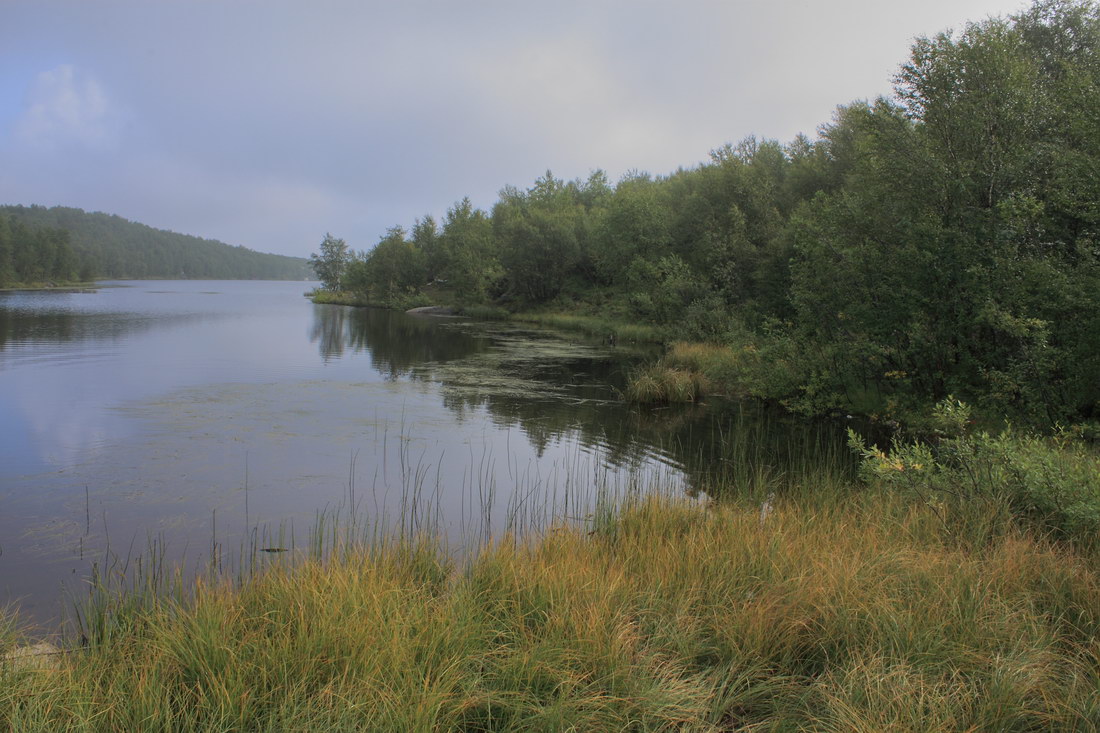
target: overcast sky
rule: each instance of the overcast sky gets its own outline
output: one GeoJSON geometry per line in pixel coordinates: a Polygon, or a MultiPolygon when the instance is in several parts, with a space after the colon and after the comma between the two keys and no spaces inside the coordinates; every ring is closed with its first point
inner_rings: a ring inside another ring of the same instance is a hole
{"type": "Polygon", "coordinates": [[[662,174],[703,162],[712,149],[752,134],[787,142],[801,131],[813,137],[838,104],[890,93],[892,77],[914,37],[1021,10],[1025,3],[1002,0],[828,0],[605,2],[598,0],[371,2],[300,0],[3,0],[0,4],[0,203],[62,205],[115,213],[143,223],[270,252],[307,256],[329,230],[357,249],[370,249],[386,228],[430,213],[438,218],[463,195],[487,209],[505,184],[526,188],[548,168],[559,178],[581,178],[602,167],[613,181],[633,169],[662,174]]]}

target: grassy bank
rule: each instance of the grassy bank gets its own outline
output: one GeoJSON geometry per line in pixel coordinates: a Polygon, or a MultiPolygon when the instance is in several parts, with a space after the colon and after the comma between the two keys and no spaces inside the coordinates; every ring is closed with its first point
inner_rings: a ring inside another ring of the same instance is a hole
{"type": "Polygon", "coordinates": [[[15,730],[737,730],[1093,730],[1100,719],[1100,573],[1095,552],[1056,545],[1004,519],[945,526],[935,508],[892,491],[836,486],[826,492],[795,492],[764,505],[742,500],[712,507],[667,499],[645,500],[595,528],[562,526],[528,542],[500,541],[458,567],[432,542],[380,542],[346,549],[327,560],[277,566],[241,585],[204,582],[173,600],[146,598],[128,605],[90,647],[59,656],[51,669],[0,671],[0,726],[15,730]]]}
{"type": "Polygon", "coordinates": [[[344,291],[334,291],[318,288],[304,294],[315,304],[336,305],[342,305],[356,307],[389,307],[383,304],[369,301],[356,294],[344,291]]]}
{"type": "Polygon", "coordinates": [[[609,343],[662,343],[667,339],[668,333],[666,329],[652,324],[631,322],[603,316],[553,312],[519,312],[511,315],[510,319],[562,330],[579,332],[591,337],[603,339],[609,343]]]}
{"type": "MultiPolygon", "coordinates": [[[[555,329],[580,333],[590,337],[602,339],[610,343],[664,343],[668,337],[668,330],[652,324],[636,323],[599,315],[557,312],[514,312],[502,307],[490,305],[468,305],[464,306],[452,306],[458,314],[481,320],[513,321],[534,324],[555,329]]],[[[305,293],[315,304],[331,304],[358,307],[376,307],[397,310],[405,310],[420,306],[449,305],[447,294],[434,289],[412,295],[386,300],[374,300],[359,294],[319,289],[305,293]]]]}
{"type": "Polygon", "coordinates": [[[15,291],[40,290],[44,290],[48,291],[53,290],[63,291],[70,290],[83,290],[96,288],[101,286],[95,281],[50,282],[6,283],[0,288],[0,292],[15,291]]]}

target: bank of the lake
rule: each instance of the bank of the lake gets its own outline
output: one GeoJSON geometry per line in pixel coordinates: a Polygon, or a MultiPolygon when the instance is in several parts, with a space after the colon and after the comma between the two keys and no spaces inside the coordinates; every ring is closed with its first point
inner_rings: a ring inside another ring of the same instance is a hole
{"type": "MultiPolygon", "coordinates": [[[[888,492],[833,485],[812,487],[760,505],[755,499],[708,504],[653,497],[593,526],[561,525],[535,538],[503,539],[458,566],[432,540],[372,542],[346,548],[326,560],[276,564],[246,582],[203,582],[166,598],[132,594],[117,603],[85,647],[54,655],[39,665],[5,664],[0,672],[0,723],[12,730],[314,730],[353,729],[390,730],[1094,730],[1100,718],[1100,577],[1097,554],[1050,542],[1011,523],[981,521],[984,508],[945,524],[932,506],[888,492]]],[[[2,640],[8,648],[18,643],[9,621],[2,640]]]]}
{"type": "Polygon", "coordinates": [[[479,320],[511,321],[532,324],[564,331],[576,332],[611,343],[636,344],[664,344],[670,340],[671,330],[655,324],[634,321],[596,312],[581,312],[561,310],[512,310],[488,304],[456,305],[438,297],[431,291],[406,298],[375,300],[356,293],[318,288],[305,294],[313,303],[409,311],[425,308],[437,308],[479,320]]]}
{"type": "Polygon", "coordinates": [[[64,281],[60,282],[46,281],[47,282],[7,283],[0,288],[0,292],[37,291],[78,291],[94,289],[101,286],[97,281],[64,281]]]}
{"type": "Polygon", "coordinates": [[[315,305],[302,296],[304,286],[295,282],[119,281],[89,292],[13,292],[0,294],[0,511],[0,606],[16,604],[47,633],[71,613],[70,595],[80,595],[97,568],[127,567],[126,557],[154,542],[165,567],[202,568],[215,551],[229,565],[253,531],[303,535],[319,512],[345,510],[353,503],[374,519],[401,514],[407,491],[419,490],[417,522],[439,520],[440,532],[466,539],[542,522],[559,503],[583,517],[590,485],[610,486],[616,491],[643,490],[657,480],[695,494],[712,485],[712,470],[787,472],[791,458],[808,453],[843,454],[845,438],[835,425],[810,425],[740,403],[688,405],[653,413],[618,399],[626,378],[645,350],[568,337],[523,323],[416,317],[389,310],[315,305]]]}
{"type": "Polygon", "coordinates": [[[900,405],[882,390],[852,386],[841,394],[822,395],[804,389],[808,376],[805,365],[799,363],[798,346],[784,340],[741,332],[713,341],[684,340],[673,325],[641,321],[591,303],[572,303],[569,307],[514,310],[492,305],[452,305],[446,294],[430,287],[404,298],[375,300],[359,293],[318,288],[304,294],[314,303],[414,312],[427,308],[438,308],[477,319],[532,324],[561,331],[576,333],[611,344],[647,344],[663,346],[664,353],[633,371],[623,397],[634,403],[652,405],[698,401],[707,396],[750,398],[776,403],[807,416],[844,412],[893,425],[920,420],[932,407],[931,403],[910,402],[900,405]]]}
{"type": "Polygon", "coordinates": [[[141,515],[193,502],[178,539],[210,548],[188,565],[172,555],[95,551],[90,595],[76,594],[79,616],[54,653],[30,658],[24,616],[9,612],[0,625],[0,725],[13,729],[734,730],[738,729],[903,730],[1089,730],[1100,718],[1100,457],[1070,436],[975,432],[967,405],[947,400],[936,407],[937,442],[875,447],[853,432],[848,446],[784,416],[699,406],[651,411],[614,399],[610,379],[622,373],[624,350],[564,341],[508,324],[417,318],[387,311],[309,305],[287,284],[177,284],[10,304],[10,374],[45,389],[157,353],[151,334],[187,345],[186,383],[158,364],[142,394],[111,400],[100,432],[116,436],[81,452],[109,467],[133,456],[135,471],[118,476],[72,459],[61,474],[34,473],[33,483],[84,552],[99,521],[124,540],[166,530],[141,515]],[[251,527],[306,510],[319,518],[312,538],[250,530],[234,563],[223,550],[251,527]],[[89,502],[84,476],[105,481],[89,502]],[[493,471],[493,451],[508,463],[493,471]]]}

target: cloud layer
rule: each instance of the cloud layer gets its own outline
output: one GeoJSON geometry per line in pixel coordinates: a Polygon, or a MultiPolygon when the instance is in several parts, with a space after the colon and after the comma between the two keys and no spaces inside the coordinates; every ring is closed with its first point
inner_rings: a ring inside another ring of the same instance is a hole
{"type": "Polygon", "coordinates": [[[569,179],[602,167],[615,179],[632,168],[663,173],[704,160],[709,150],[751,134],[787,140],[826,121],[837,104],[885,93],[913,37],[1021,7],[1001,0],[935,0],[920,6],[859,0],[828,3],[711,0],[527,3],[486,0],[474,3],[233,2],[8,0],[0,40],[0,203],[62,204],[112,212],[158,226],[285,254],[307,255],[327,230],[369,249],[386,228],[428,213],[438,215],[464,195],[487,207],[504,184],[527,186],[547,168],[569,179]]]}

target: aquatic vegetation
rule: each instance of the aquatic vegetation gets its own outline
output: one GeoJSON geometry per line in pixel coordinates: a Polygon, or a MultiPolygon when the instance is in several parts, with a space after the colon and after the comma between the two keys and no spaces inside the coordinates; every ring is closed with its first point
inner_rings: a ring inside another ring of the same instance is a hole
{"type": "MultiPolygon", "coordinates": [[[[767,515],[749,501],[707,505],[660,497],[638,501],[591,524],[564,523],[524,540],[504,535],[458,562],[427,534],[349,541],[328,556],[272,563],[243,583],[204,579],[178,596],[152,598],[117,609],[106,632],[65,656],[58,668],[27,671],[0,668],[0,724],[11,729],[118,729],[639,730],[764,728],[851,730],[1044,729],[1087,730],[1100,713],[1100,579],[1093,559],[1017,531],[1007,531],[978,552],[965,550],[943,532],[931,509],[894,494],[853,491],[776,499],[767,515]]],[[[5,629],[0,646],[17,642],[12,630],[5,629]]]]}
{"type": "Polygon", "coordinates": [[[678,402],[693,402],[701,399],[709,386],[706,380],[701,374],[692,371],[667,367],[662,364],[657,364],[642,369],[632,376],[625,392],[626,398],[633,402],[643,404],[664,404],[678,402]]]}
{"type": "Polygon", "coordinates": [[[535,313],[519,313],[512,316],[514,320],[532,323],[551,328],[569,331],[575,331],[613,343],[631,344],[638,343],[662,343],[668,336],[665,328],[646,323],[631,322],[624,318],[618,319],[601,316],[570,313],[537,312],[535,313]]]}

